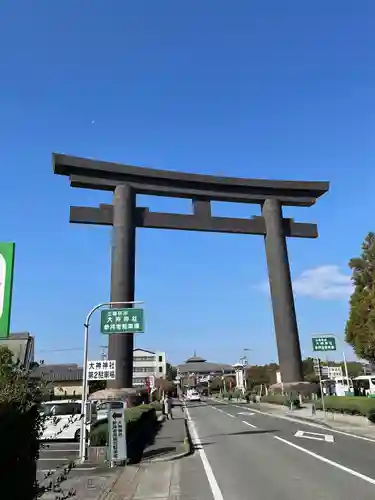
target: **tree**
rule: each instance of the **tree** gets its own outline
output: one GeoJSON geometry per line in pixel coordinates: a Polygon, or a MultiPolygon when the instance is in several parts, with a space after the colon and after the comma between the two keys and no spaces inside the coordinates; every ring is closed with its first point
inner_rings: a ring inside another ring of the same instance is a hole
{"type": "Polygon", "coordinates": [[[102,390],[106,389],[106,381],[102,380],[95,380],[93,381],[89,381],[89,392],[90,394],[100,390],[102,390]]]}
{"type": "Polygon", "coordinates": [[[6,472],[2,474],[2,488],[6,491],[12,490],[12,499],[37,498],[36,474],[40,443],[39,437],[43,429],[43,417],[40,411],[40,404],[43,386],[42,382],[36,378],[30,377],[30,373],[22,368],[21,363],[13,363],[13,352],[5,346],[0,346],[0,469],[6,472]]]}
{"type": "Polygon", "coordinates": [[[352,280],[355,287],[350,299],[350,311],[348,320],[346,324],[345,335],[346,342],[352,346],[357,356],[372,363],[375,363],[375,233],[369,232],[362,245],[362,251],[360,257],[354,258],[350,260],[349,265],[352,271],[352,280]]]}
{"type": "Polygon", "coordinates": [[[172,381],[174,381],[177,375],[177,368],[176,368],[169,363],[167,361],[166,366],[166,376],[167,380],[172,381]]]}

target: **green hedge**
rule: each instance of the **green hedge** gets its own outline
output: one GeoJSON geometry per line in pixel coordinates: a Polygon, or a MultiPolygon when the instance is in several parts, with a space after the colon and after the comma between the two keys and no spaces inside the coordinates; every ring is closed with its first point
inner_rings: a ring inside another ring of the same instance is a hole
{"type": "MultiPolygon", "coordinates": [[[[370,421],[375,422],[375,400],[371,398],[355,396],[329,396],[324,398],[325,408],[327,411],[344,414],[357,415],[367,417],[370,421]]],[[[322,403],[319,399],[316,403],[316,410],[322,410],[322,403]]]]}
{"type": "Polygon", "coordinates": [[[292,402],[295,408],[299,408],[300,407],[300,403],[299,398],[293,395],[279,395],[274,394],[276,395],[270,395],[264,396],[261,398],[261,402],[271,403],[272,404],[286,406],[290,407],[292,402]]]}
{"type": "MultiPolygon", "coordinates": [[[[156,423],[156,411],[153,403],[150,405],[142,405],[130,408],[125,410],[126,428],[128,444],[133,438],[137,439],[139,434],[142,430],[143,427],[149,427],[149,424],[156,423]]],[[[108,419],[103,419],[92,426],[90,437],[90,442],[91,446],[108,446],[108,419]]]]}

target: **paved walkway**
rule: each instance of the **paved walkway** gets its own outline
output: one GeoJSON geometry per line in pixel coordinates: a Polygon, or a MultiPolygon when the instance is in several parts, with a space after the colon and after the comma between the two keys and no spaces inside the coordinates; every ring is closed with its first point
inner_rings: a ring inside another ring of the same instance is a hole
{"type": "Polygon", "coordinates": [[[189,451],[186,441],[185,415],[177,402],[173,413],[174,419],[164,421],[161,428],[156,437],[153,444],[149,445],[144,452],[141,464],[114,469],[103,467],[83,476],[71,474],[59,485],[58,490],[47,492],[42,496],[40,500],[55,500],[57,495],[63,497],[70,492],[75,500],[152,500],[156,498],[160,500],[178,498],[177,491],[179,483],[180,473],[179,459],[189,451]]]}
{"type": "Polygon", "coordinates": [[[181,406],[174,408],[173,419],[164,421],[163,425],[157,435],[153,444],[147,447],[143,455],[142,461],[151,460],[165,460],[170,459],[185,453],[188,451],[186,445],[185,439],[186,437],[185,416],[181,409],[181,406]]]}

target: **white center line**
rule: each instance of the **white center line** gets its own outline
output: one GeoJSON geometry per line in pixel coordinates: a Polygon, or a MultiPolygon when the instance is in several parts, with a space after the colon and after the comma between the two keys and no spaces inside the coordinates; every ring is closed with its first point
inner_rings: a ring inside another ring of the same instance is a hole
{"type": "Polygon", "coordinates": [[[278,436],[272,436],[276,439],[290,446],[311,456],[318,460],[335,467],[350,474],[363,480],[374,485],[375,485],[375,479],[360,473],[354,470],[344,466],[338,463],[328,459],[311,451],[293,443],[285,439],[278,436]]]}
{"type": "Polygon", "coordinates": [[[243,423],[253,428],[257,428],[256,426],[246,421],[242,420],[242,424],[243,423]]]}
{"type": "Polygon", "coordinates": [[[188,420],[188,425],[189,425],[194,445],[197,445],[199,454],[207,477],[212,493],[214,500],[225,500],[218,484],[215,476],[204,449],[203,450],[202,444],[197,431],[194,423],[190,416],[189,411],[186,407],[185,409],[188,420]]]}
{"type": "Polygon", "coordinates": [[[237,418],[235,416],[229,413],[227,413],[225,412],[226,415],[232,418],[237,418]]]}

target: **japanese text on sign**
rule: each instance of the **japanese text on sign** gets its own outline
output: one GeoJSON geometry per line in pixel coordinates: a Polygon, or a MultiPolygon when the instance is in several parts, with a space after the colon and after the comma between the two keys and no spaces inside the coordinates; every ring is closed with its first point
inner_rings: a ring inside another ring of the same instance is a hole
{"type": "Polygon", "coordinates": [[[107,334],[114,333],[137,332],[141,332],[144,330],[143,311],[142,309],[129,308],[127,309],[110,309],[101,311],[101,333],[105,333],[107,334]]]}
{"type": "Polygon", "coordinates": [[[109,422],[109,445],[110,457],[112,461],[122,461],[127,459],[126,431],[125,414],[125,407],[124,403],[122,408],[110,409],[109,410],[108,418],[109,422]]]}
{"type": "Polygon", "coordinates": [[[88,381],[97,380],[116,380],[116,361],[108,360],[95,360],[93,361],[88,361],[88,378],[87,376],[88,381]]]}
{"type": "Polygon", "coordinates": [[[336,341],[334,337],[314,337],[316,338],[312,338],[312,343],[314,352],[315,351],[327,351],[336,350],[336,341]]]}

